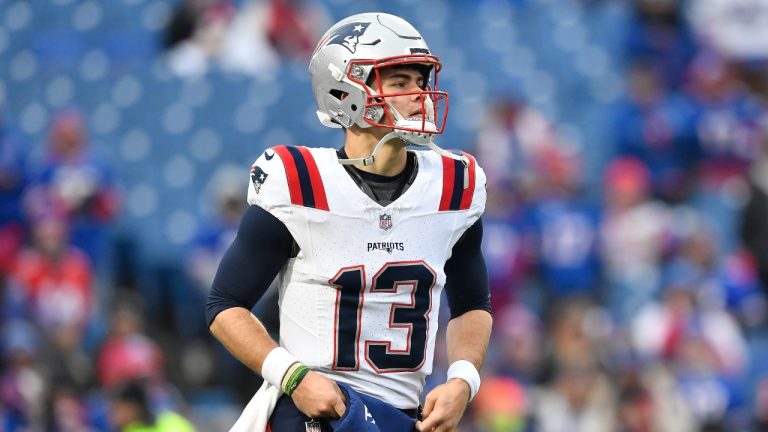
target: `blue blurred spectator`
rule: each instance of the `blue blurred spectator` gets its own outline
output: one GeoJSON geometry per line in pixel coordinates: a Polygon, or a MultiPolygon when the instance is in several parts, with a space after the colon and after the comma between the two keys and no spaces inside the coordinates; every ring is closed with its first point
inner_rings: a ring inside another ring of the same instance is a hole
{"type": "Polygon", "coordinates": [[[573,296],[583,296],[597,300],[600,296],[600,267],[598,251],[600,218],[597,207],[591,204],[582,194],[582,182],[583,168],[577,156],[567,154],[564,149],[548,148],[540,150],[532,162],[537,172],[537,194],[527,210],[524,224],[526,235],[533,244],[534,256],[537,266],[538,278],[546,292],[547,300],[553,300],[573,296]]]}
{"type": "Polygon", "coordinates": [[[632,3],[633,13],[626,37],[626,45],[627,63],[631,64],[639,61],[655,63],[659,67],[661,86],[666,89],[678,87],[682,81],[688,64],[695,54],[696,46],[694,38],[683,15],[682,4],[676,0],[638,0],[632,3]]]}
{"type": "Polygon", "coordinates": [[[190,245],[190,250],[187,260],[187,270],[201,300],[206,297],[214,278],[216,269],[224,253],[236,234],[240,219],[246,208],[244,177],[245,170],[230,166],[220,167],[214,174],[205,191],[209,212],[202,217],[197,235],[190,245]]]}
{"type": "Polygon", "coordinates": [[[658,196],[668,201],[677,202],[684,201],[690,194],[695,178],[694,168],[701,157],[701,152],[697,145],[695,126],[695,110],[689,101],[678,93],[665,88],[658,66],[648,61],[636,61],[630,65],[628,73],[628,86],[627,95],[619,104],[616,110],[616,120],[615,129],[618,156],[632,156],[640,159],[649,169],[653,192],[658,196]]]}
{"type": "Polygon", "coordinates": [[[722,259],[721,270],[719,277],[723,292],[725,306],[745,328],[751,328],[758,327],[764,323],[768,317],[768,299],[759,278],[754,260],[747,251],[740,249],[722,259]]]}
{"type": "Polygon", "coordinates": [[[23,243],[25,222],[23,218],[22,205],[22,199],[25,188],[30,180],[28,170],[26,153],[22,148],[19,141],[14,137],[0,112],[0,281],[10,271],[14,260],[23,243]]]}
{"type": "Polygon", "coordinates": [[[695,110],[694,124],[698,149],[702,152],[700,166],[700,187],[708,189],[744,173],[759,150],[761,137],[760,122],[763,111],[757,98],[750,94],[747,87],[739,78],[736,66],[717,54],[718,53],[700,53],[691,64],[686,82],[685,91],[695,110]]]}
{"type": "Polygon", "coordinates": [[[497,183],[497,187],[489,189],[483,223],[485,233],[482,248],[485,261],[487,265],[492,306],[493,310],[501,310],[508,304],[521,300],[533,266],[534,256],[528,241],[523,237],[522,222],[525,208],[518,194],[518,182],[509,182],[505,184],[497,183]]]}
{"type": "Polygon", "coordinates": [[[118,193],[114,183],[113,173],[107,162],[100,157],[89,147],[85,120],[77,110],[68,109],[59,112],[53,116],[49,129],[47,152],[43,160],[39,161],[33,184],[26,197],[29,214],[32,218],[49,213],[54,212],[64,215],[70,228],[70,242],[86,253],[96,269],[100,270],[108,260],[110,248],[109,226],[116,217],[118,209],[118,193]]]}

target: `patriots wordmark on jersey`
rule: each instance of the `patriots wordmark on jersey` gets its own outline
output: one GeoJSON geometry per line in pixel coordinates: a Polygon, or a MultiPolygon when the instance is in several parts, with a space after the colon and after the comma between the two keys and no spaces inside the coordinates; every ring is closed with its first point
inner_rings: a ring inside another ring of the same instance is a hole
{"type": "Polygon", "coordinates": [[[395,201],[384,208],[361,191],[342,166],[334,149],[278,146],[266,151],[252,166],[248,202],[263,208],[283,222],[300,248],[300,252],[286,264],[279,276],[280,344],[307,366],[355,389],[401,408],[412,408],[418,405],[425,378],[432,370],[440,295],[446,280],[444,269],[453,247],[462,235],[482,214],[486,200],[484,173],[471,156],[467,168],[459,161],[428,151],[417,151],[418,173],[412,185],[395,201]]]}

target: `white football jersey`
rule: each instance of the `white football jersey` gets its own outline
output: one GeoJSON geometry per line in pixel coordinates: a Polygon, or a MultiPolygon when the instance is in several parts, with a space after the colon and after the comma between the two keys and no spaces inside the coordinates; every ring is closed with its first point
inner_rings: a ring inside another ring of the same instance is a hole
{"type": "Polygon", "coordinates": [[[260,206],[284,223],[300,248],[298,255],[290,260],[279,275],[280,344],[311,369],[397,407],[406,409],[418,406],[425,379],[432,371],[440,296],[446,280],[444,266],[459,238],[483,213],[486,200],[485,175],[470,155],[469,167],[431,151],[417,151],[418,171],[414,183],[396,200],[384,208],[363,192],[338,161],[336,149],[278,146],[267,150],[252,166],[248,203],[260,206]]]}

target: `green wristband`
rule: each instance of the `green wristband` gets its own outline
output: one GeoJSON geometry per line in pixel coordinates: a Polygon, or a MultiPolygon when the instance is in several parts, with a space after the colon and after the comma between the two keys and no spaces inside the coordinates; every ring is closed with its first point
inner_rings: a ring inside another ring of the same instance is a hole
{"type": "Polygon", "coordinates": [[[292,394],[304,378],[309,371],[309,368],[303,365],[298,366],[300,367],[295,368],[292,372],[290,376],[286,381],[283,390],[286,395],[291,396],[292,394]]]}

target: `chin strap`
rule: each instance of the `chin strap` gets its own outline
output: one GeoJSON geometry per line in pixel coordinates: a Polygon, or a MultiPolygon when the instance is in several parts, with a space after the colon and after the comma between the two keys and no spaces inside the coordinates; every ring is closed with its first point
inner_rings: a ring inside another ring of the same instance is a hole
{"type": "MultiPolygon", "coordinates": [[[[458,155],[443,149],[435,144],[431,140],[427,143],[422,143],[418,144],[410,143],[419,146],[425,146],[439,154],[448,158],[462,162],[464,167],[463,186],[465,190],[469,187],[469,159],[464,155],[458,155]]],[[[364,166],[369,166],[375,163],[375,156],[383,143],[395,138],[399,138],[404,140],[398,133],[393,131],[384,136],[377,144],[374,148],[372,152],[368,157],[360,158],[349,158],[345,159],[339,158],[338,162],[343,165],[352,165],[361,164],[364,166]]]]}
{"type": "Polygon", "coordinates": [[[396,132],[391,132],[387,134],[377,143],[372,152],[368,157],[360,158],[356,158],[338,159],[338,162],[343,165],[352,165],[361,164],[364,166],[369,166],[374,164],[375,160],[375,156],[378,151],[383,144],[395,138],[400,138],[396,132]]]}

